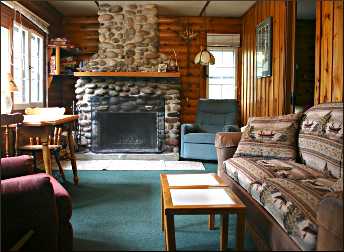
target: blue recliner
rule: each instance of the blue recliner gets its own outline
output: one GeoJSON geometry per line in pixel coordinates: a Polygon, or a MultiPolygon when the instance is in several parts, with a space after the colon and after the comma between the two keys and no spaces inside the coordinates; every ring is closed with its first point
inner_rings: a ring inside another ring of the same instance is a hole
{"type": "Polygon", "coordinates": [[[235,132],[240,131],[239,124],[239,114],[237,100],[231,99],[224,99],[220,100],[214,99],[200,99],[198,105],[195,124],[181,124],[181,158],[186,159],[209,160],[217,160],[216,152],[214,144],[215,140],[215,134],[218,132],[235,132]]]}

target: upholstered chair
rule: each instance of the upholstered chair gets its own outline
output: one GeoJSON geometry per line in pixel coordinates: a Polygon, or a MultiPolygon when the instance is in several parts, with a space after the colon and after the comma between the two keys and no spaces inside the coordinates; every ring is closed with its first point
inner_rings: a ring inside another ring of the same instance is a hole
{"type": "Polygon", "coordinates": [[[236,132],[240,131],[239,126],[239,111],[237,103],[237,100],[231,99],[199,99],[195,123],[193,124],[181,124],[181,158],[186,159],[209,160],[217,160],[216,152],[214,144],[215,140],[215,134],[218,132],[236,132]]]}
{"type": "Polygon", "coordinates": [[[31,157],[26,155],[16,157],[4,158],[1,159],[1,251],[15,251],[19,250],[28,251],[71,251],[73,246],[73,232],[70,220],[72,213],[72,208],[71,199],[68,193],[62,185],[51,176],[44,173],[33,174],[33,161],[31,157]]]}

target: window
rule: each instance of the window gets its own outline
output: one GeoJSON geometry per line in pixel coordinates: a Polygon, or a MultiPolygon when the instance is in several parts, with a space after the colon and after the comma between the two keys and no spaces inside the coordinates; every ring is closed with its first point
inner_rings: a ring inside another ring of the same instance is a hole
{"type": "Polygon", "coordinates": [[[214,55],[215,59],[215,65],[209,65],[208,80],[208,98],[213,99],[236,99],[236,57],[237,51],[235,48],[223,47],[211,47],[207,49],[214,55]]]}
{"type": "Polygon", "coordinates": [[[16,108],[24,107],[28,105],[33,106],[39,106],[43,104],[43,38],[34,32],[21,27],[15,24],[13,30],[13,75],[19,91],[14,93],[14,103],[16,108]]]}
{"type": "Polygon", "coordinates": [[[14,109],[22,109],[28,106],[43,106],[43,37],[35,32],[20,26],[15,23],[13,27],[13,77],[18,87],[18,91],[14,93],[14,109]]]}
{"type": "Polygon", "coordinates": [[[9,50],[10,46],[9,45],[9,31],[7,28],[1,27],[1,92],[7,92],[8,82],[7,74],[8,74],[10,70],[10,66],[9,61],[10,63],[9,50]]]}

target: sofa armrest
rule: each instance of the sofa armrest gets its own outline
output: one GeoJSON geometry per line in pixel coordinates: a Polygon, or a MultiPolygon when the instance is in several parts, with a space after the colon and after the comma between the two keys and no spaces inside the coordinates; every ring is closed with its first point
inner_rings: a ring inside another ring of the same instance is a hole
{"type": "Polygon", "coordinates": [[[229,125],[224,125],[223,130],[225,132],[240,132],[240,127],[239,129],[238,125],[236,125],[232,124],[234,125],[227,124],[229,125]]]}
{"type": "Polygon", "coordinates": [[[25,249],[32,251],[38,250],[47,251],[56,251],[57,247],[58,219],[57,214],[56,201],[49,176],[28,175],[19,177],[2,180],[1,185],[1,225],[2,229],[1,236],[2,243],[1,248],[5,251],[11,247],[26,233],[30,230],[33,230],[34,234],[25,246],[25,249]]]}
{"type": "Polygon", "coordinates": [[[28,175],[33,173],[33,159],[31,156],[27,155],[22,155],[22,156],[3,158],[1,158],[1,179],[4,179],[16,177],[28,175]]]}
{"type": "Polygon", "coordinates": [[[233,157],[239,142],[241,138],[241,132],[218,132],[217,134],[216,132],[215,143],[215,147],[217,152],[218,166],[218,175],[220,176],[224,173],[224,169],[223,162],[228,159],[232,157],[233,157]]]}
{"type": "Polygon", "coordinates": [[[326,197],[321,200],[317,213],[317,220],[319,225],[318,227],[317,250],[321,250],[334,251],[338,250],[343,251],[343,193],[341,192],[337,194],[337,197],[332,196],[326,197]]]}

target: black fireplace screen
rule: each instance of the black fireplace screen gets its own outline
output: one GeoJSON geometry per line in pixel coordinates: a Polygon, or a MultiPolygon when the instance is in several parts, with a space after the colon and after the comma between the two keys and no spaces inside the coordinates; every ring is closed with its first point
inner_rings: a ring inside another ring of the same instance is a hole
{"type": "Polygon", "coordinates": [[[93,97],[91,101],[92,117],[92,138],[91,151],[98,153],[102,153],[135,152],[139,153],[146,152],[161,152],[164,139],[164,98],[159,96],[157,97],[147,97],[143,98],[129,97],[93,97]]]}

